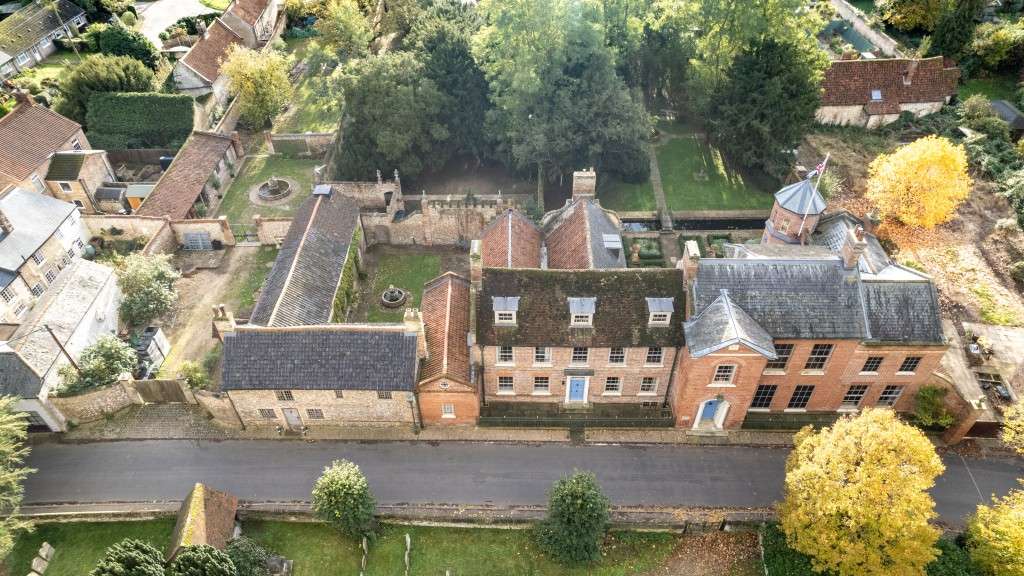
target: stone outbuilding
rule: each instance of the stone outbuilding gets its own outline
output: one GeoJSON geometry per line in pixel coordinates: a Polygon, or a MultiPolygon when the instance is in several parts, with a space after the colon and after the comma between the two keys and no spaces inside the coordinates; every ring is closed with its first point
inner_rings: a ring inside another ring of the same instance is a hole
{"type": "Polygon", "coordinates": [[[168,562],[174,559],[181,549],[188,546],[207,545],[222,550],[235,535],[238,498],[227,492],[216,490],[197,482],[182,504],[177,516],[177,520],[166,556],[168,562]]]}

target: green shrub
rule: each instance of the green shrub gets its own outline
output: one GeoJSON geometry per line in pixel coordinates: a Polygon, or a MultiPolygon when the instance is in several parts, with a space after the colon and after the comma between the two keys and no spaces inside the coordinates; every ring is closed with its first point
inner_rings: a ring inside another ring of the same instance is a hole
{"type": "Polygon", "coordinates": [[[536,527],[536,536],[538,544],[546,553],[562,563],[571,564],[591,563],[599,560],[601,553],[600,548],[609,523],[609,500],[602,492],[594,475],[587,472],[576,472],[571,476],[563,478],[555,483],[549,495],[548,517],[536,527]]]}
{"type": "Polygon", "coordinates": [[[207,372],[195,361],[187,361],[182,363],[179,368],[178,375],[192,389],[205,389],[209,384],[209,377],[207,372]]]}
{"type": "Polygon", "coordinates": [[[146,542],[132,539],[126,539],[106,549],[103,557],[91,572],[89,576],[164,576],[163,554],[158,550],[146,542]]]}
{"type": "Polygon", "coordinates": [[[94,388],[114,383],[123,374],[132,372],[138,364],[138,357],[130,346],[113,335],[108,334],[100,337],[97,341],[83,350],[79,356],[77,371],[69,364],[62,367],[59,372],[62,379],[62,386],[60,393],[66,395],[74,394],[94,388]]]}
{"type": "Polygon", "coordinates": [[[138,21],[137,16],[133,12],[127,11],[119,17],[122,23],[129,28],[134,28],[138,21]]]}
{"type": "Polygon", "coordinates": [[[1023,260],[1012,263],[1009,267],[1009,272],[1011,276],[1015,281],[1019,282],[1024,283],[1024,260],[1023,260]]]}
{"type": "Polygon", "coordinates": [[[208,545],[194,545],[183,548],[175,557],[168,567],[167,576],[236,576],[236,570],[227,554],[208,545]]]}
{"type": "Polygon", "coordinates": [[[329,523],[344,534],[354,538],[373,535],[375,527],[374,513],[376,502],[369,488],[367,480],[357,465],[346,460],[336,460],[326,468],[313,487],[312,496],[313,510],[318,517],[329,523]]]}
{"type": "Polygon", "coordinates": [[[967,551],[948,538],[940,538],[937,544],[940,554],[934,561],[927,566],[926,571],[927,576],[975,576],[971,563],[970,557],[967,551]]]}
{"type": "Polygon", "coordinates": [[[181,145],[192,131],[194,120],[194,106],[192,97],[183,94],[141,93],[97,93],[89,98],[87,113],[88,136],[92,145],[98,149],[159,148],[175,148],[181,145]]]}
{"type": "Polygon", "coordinates": [[[251,539],[242,536],[229,542],[226,549],[227,554],[235,567],[238,576],[268,576],[269,572],[266,564],[269,554],[264,548],[251,539]]]}
{"type": "Polygon", "coordinates": [[[932,385],[921,386],[915,397],[916,402],[914,414],[915,419],[919,425],[928,428],[934,427],[944,429],[949,427],[956,421],[943,402],[949,389],[932,385]]]}

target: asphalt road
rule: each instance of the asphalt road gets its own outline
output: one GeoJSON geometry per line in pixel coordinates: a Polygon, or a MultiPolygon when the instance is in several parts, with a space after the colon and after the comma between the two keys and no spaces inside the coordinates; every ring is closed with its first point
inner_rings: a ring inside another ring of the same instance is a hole
{"type": "MultiPolygon", "coordinates": [[[[533,445],[472,443],[374,443],[262,441],[197,442],[193,441],[140,441],[81,444],[44,443],[34,446],[27,464],[39,470],[26,481],[25,504],[180,501],[195,481],[231,491],[244,500],[272,502],[305,501],[320,470],[333,459],[346,458],[361,465],[380,503],[511,504],[541,504],[552,482],[575,468],[593,471],[614,504],[731,507],[767,507],[781,497],[786,449],[753,447],[533,445]]],[[[942,519],[958,524],[984,498],[1010,490],[1024,474],[1024,461],[1017,459],[968,459],[951,454],[943,458],[947,468],[933,490],[942,519]]]]}

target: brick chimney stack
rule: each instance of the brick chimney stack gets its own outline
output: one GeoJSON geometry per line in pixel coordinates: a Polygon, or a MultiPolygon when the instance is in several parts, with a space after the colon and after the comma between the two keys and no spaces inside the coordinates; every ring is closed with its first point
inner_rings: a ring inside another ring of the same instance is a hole
{"type": "Polygon", "coordinates": [[[596,193],[596,172],[592,169],[573,172],[572,198],[587,197],[593,198],[596,193]]]}
{"type": "Polygon", "coordinates": [[[0,231],[4,236],[8,235],[12,233],[14,229],[13,225],[8,218],[4,212],[0,209],[0,231]]]}
{"type": "Polygon", "coordinates": [[[865,238],[865,231],[863,225],[858,225],[849,231],[845,242],[842,248],[841,253],[844,265],[848,269],[852,269],[857,267],[861,256],[866,249],[867,245],[865,238]]]}
{"type": "Polygon", "coordinates": [[[13,92],[13,96],[15,100],[18,105],[35,106],[36,102],[31,94],[27,90],[23,89],[14,89],[13,92]]]}

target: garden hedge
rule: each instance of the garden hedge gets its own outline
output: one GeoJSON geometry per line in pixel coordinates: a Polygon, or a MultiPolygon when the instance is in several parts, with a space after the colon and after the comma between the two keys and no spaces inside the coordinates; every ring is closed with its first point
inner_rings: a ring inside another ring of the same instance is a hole
{"type": "Polygon", "coordinates": [[[88,136],[91,144],[98,149],[178,148],[192,131],[194,119],[193,97],[183,94],[143,93],[98,93],[90,96],[87,115],[88,136]]]}

